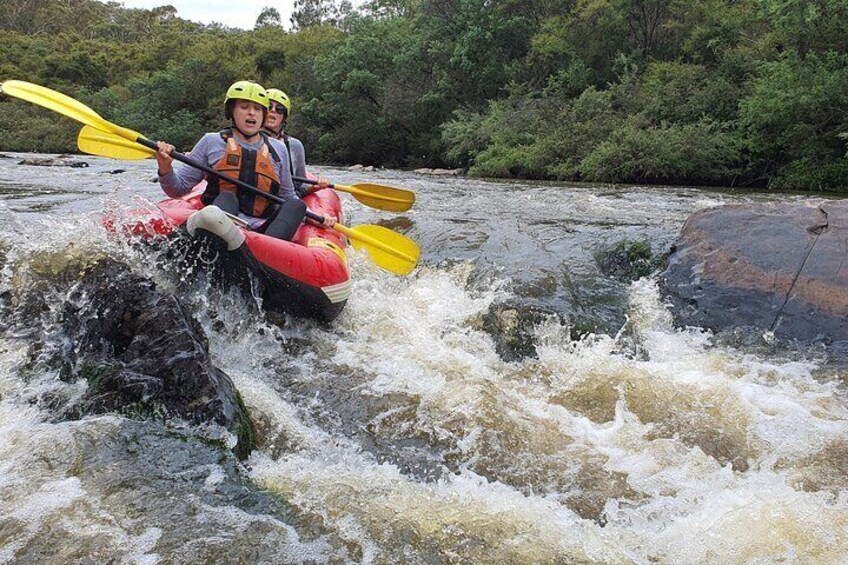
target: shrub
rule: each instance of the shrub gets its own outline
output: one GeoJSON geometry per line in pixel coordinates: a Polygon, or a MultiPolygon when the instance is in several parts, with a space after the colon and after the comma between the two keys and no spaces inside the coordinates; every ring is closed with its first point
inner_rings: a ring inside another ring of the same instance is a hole
{"type": "Polygon", "coordinates": [[[632,118],[623,126],[612,133],[610,139],[599,144],[580,164],[580,171],[586,180],[606,182],[680,182],[698,184],[730,184],[739,171],[738,166],[741,158],[737,142],[732,134],[719,125],[704,121],[694,124],[668,124],[658,127],[646,127],[639,118],[632,118]]]}

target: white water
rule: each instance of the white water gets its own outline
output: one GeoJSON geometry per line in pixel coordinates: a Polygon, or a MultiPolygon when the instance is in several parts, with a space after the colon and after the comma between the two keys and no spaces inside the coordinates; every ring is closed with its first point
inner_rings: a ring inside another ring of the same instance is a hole
{"type": "MultiPolygon", "coordinates": [[[[566,328],[552,321],[537,328],[538,358],[509,363],[497,356],[494,340],[480,329],[479,319],[490,305],[512,293],[508,267],[490,291],[467,284],[473,268],[461,243],[456,263],[441,262],[451,249],[424,249],[424,265],[410,277],[396,278],[372,267],[364,257],[353,256],[354,294],[342,316],[329,328],[297,320],[281,329],[267,323],[238,299],[191,297],[217,365],[233,379],[260,431],[260,447],[245,464],[243,480],[284,500],[289,513],[249,512],[235,505],[204,502],[199,491],[180,498],[178,514],[143,500],[167,500],[186,480],[170,476],[139,496],[131,457],[111,462],[91,461],[91,443],[119,443],[122,418],[109,416],[59,423],[45,422],[44,398],[59,396],[72,403],[85,386],[60,383],[57,375],[27,371],[27,340],[7,338],[0,345],[0,562],[75,560],[127,563],[220,562],[222,548],[235,546],[247,562],[478,563],[848,563],[848,374],[819,365],[820,361],[751,353],[713,344],[710,335],[695,328],[676,329],[652,279],[640,279],[628,288],[627,325],[618,336],[591,335],[573,343],[566,328]],[[107,462],[121,469],[109,476],[107,462]]],[[[131,250],[106,239],[89,216],[123,186],[117,182],[87,199],[40,212],[24,200],[5,203],[3,238],[13,246],[8,256],[26,261],[57,245],[132,258],[137,270],[167,283],[131,250]]],[[[715,193],[666,194],[646,191],[600,196],[591,190],[533,187],[542,208],[565,199],[581,234],[594,221],[616,220],[629,232],[641,221],[650,235],[672,239],[690,211],[732,198],[715,193]]],[[[437,213],[445,204],[436,198],[463,186],[383,173],[386,184],[417,184],[420,209],[411,215],[422,243],[470,231],[468,225],[447,232],[437,213]]],[[[203,492],[221,491],[226,484],[224,464],[189,460],[203,492]]],[[[474,223],[492,241],[514,241],[522,235],[502,233],[512,212],[474,223]]],[[[489,207],[510,199],[504,185],[473,181],[474,192],[488,190],[489,207]]],[[[8,261],[1,288],[10,288],[22,271],[8,261]]],[[[351,203],[355,221],[373,221],[374,216],[351,203]]],[[[504,252],[504,264],[528,259],[504,252]]],[[[330,171],[341,182],[355,182],[342,171],[330,171]]]]}

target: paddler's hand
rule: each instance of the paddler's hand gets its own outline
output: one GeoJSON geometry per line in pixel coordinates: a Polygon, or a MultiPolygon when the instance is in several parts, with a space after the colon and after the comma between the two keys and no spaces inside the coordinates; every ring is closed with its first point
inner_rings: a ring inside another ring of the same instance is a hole
{"type": "Polygon", "coordinates": [[[312,185],[306,190],[306,194],[311,194],[318,191],[328,187],[330,183],[326,178],[319,177],[314,185],[312,185]]]}
{"type": "Polygon", "coordinates": [[[165,175],[173,171],[173,158],[170,153],[175,150],[174,146],[162,141],[157,142],[158,149],[156,156],[158,167],[158,173],[160,177],[165,175]]]}
{"type": "Polygon", "coordinates": [[[324,216],[324,220],[322,224],[323,227],[328,228],[332,228],[335,224],[337,220],[333,217],[328,215],[324,216]]]}

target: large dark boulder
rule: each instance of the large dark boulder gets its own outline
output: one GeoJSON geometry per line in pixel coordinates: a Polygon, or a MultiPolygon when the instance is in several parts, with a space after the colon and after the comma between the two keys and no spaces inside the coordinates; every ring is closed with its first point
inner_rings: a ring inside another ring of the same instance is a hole
{"type": "Polygon", "coordinates": [[[253,447],[253,425],[231,380],[210,361],[206,336],[199,324],[174,296],[159,291],[153,281],[133,273],[126,265],[106,257],[71,261],[66,254],[55,255],[31,258],[27,283],[13,296],[7,296],[8,317],[18,333],[28,334],[31,344],[33,362],[58,368],[61,378],[67,382],[88,381],[84,397],[72,403],[50,402],[56,419],[76,418],[89,414],[114,412],[137,418],[178,419],[194,424],[217,423],[238,437],[234,452],[245,458],[253,447]]]}
{"type": "Polygon", "coordinates": [[[665,293],[672,301],[676,318],[681,324],[704,327],[717,332],[752,330],[761,333],[772,332],[776,338],[804,344],[823,344],[843,353],[848,345],[848,201],[820,201],[812,203],[798,203],[730,205],[698,211],[688,219],[672,252],[661,282],[665,293]]]}

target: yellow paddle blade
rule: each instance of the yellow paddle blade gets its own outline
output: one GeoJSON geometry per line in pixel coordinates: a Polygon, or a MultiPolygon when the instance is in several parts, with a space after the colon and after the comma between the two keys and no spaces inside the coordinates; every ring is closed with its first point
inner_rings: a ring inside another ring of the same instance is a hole
{"type": "Polygon", "coordinates": [[[370,183],[358,183],[354,185],[343,185],[337,184],[331,185],[337,190],[350,193],[359,201],[368,206],[379,209],[396,212],[401,212],[409,210],[415,202],[415,194],[411,191],[404,189],[370,183]]]}
{"type": "Polygon", "coordinates": [[[78,148],[85,153],[118,159],[129,160],[141,160],[155,156],[155,151],[139,144],[114,134],[105,132],[86,125],[79,131],[77,142],[78,148]]]}
{"type": "Polygon", "coordinates": [[[80,102],[66,95],[48,88],[24,81],[16,80],[8,80],[0,83],[0,92],[44,107],[66,116],[88,126],[105,131],[114,133],[126,139],[134,140],[138,138],[140,134],[107,121],[93,110],[80,102]]]}
{"type": "Polygon", "coordinates": [[[81,123],[97,127],[102,127],[105,120],[93,110],[71,97],[48,88],[24,81],[16,80],[8,80],[0,83],[0,90],[5,94],[39,105],[67,116],[81,123]]]}
{"type": "Polygon", "coordinates": [[[349,228],[338,223],[333,228],[347,236],[354,248],[359,249],[364,249],[377,266],[397,274],[404,275],[408,274],[415,268],[420,254],[420,250],[416,243],[410,239],[389,229],[379,226],[367,224],[349,228]]]}

